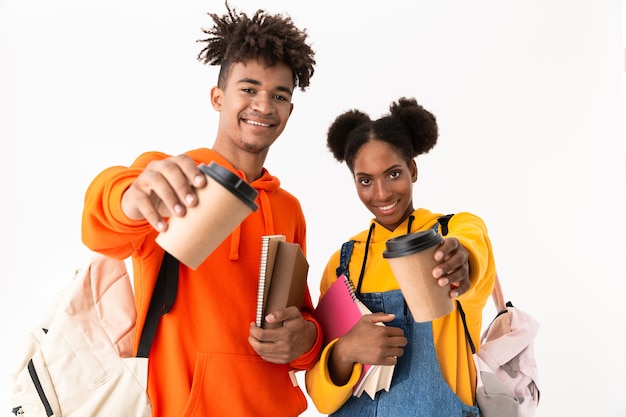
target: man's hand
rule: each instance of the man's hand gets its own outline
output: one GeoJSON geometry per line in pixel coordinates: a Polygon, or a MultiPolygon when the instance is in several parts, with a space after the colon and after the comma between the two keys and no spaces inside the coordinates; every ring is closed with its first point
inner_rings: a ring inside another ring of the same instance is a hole
{"type": "Polygon", "coordinates": [[[315,324],[304,319],[297,307],[292,306],[282,310],[272,312],[266,316],[266,320],[270,323],[282,323],[281,327],[269,329],[258,328],[254,322],[250,324],[249,343],[258,354],[266,361],[279,364],[286,364],[296,359],[311,349],[317,337],[317,332],[315,324]]]}
{"type": "Polygon", "coordinates": [[[198,199],[195,189],[204,187],[207,182],[205,177],[191,158],[186,155],[180,155],[150,162],[144,170],[124,193],[122,197],[122,210],[130,219],[137,220],[145,219],[158,231],[166,231],[167,225],[163,217],[175,216],[185,216],[186,208],[196,206],[198,199]]]}

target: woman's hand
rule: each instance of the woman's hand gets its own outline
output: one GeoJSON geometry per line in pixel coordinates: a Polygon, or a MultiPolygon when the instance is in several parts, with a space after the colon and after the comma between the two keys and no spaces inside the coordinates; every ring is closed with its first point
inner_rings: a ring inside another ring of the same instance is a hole
{"type": "Polygon", "coordinates": [[[455,237],[444,238],[444,241],[434,253],[434,259],[438,262],[442,262],[433,269],[433,277],[438,280],[438,284],[443,287],[450,284],[450,297],[455,298],[466,292],[470,288],[469,275],[469,259],[467,251],[455,237]]]}
{"type": "Polygon", "coordinates": [[[336,385],[344,385],[349,379],[355,363],[379,365],[396,365],[398,356],[402,356],[407,340],[402,329],[381,324],[394,320],[395,314],[377,313],[364,315],[347,334],[338,339],[334,346],[329,359],[329,369],[331,377],[336,385]]]}

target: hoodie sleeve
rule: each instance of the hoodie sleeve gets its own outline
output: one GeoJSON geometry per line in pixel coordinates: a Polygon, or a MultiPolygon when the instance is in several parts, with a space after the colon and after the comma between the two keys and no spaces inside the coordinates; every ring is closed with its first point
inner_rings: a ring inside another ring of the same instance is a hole
{"type": "Polygon", "coordinates": [[[155,231],[146,220],[131,220],[123,213],[121,205],[122,195],[126,190],[140,174],[150,161],[167,157],[167,155],[156,152],[150,152],[141,155],[130,167],[116,166],[108,168],[96,176],[89,186],[86,192],[82,217],[82,241],[90,249],[118,259],[130,256],[134,248],[137,248],[146,236],[155,231]]]}
{"type": "Polygon", "coordinates": [[[337,338],[328,344],[323,350],[319,361],[305,375],[306,388],[308,393],[319,412],[326,414],[332,413],[336,411],[351,397],[354,387],[358,381],[362,370],[362,365],[358,363],[354,365],[351,376],[346,384],[341,386],[335,385],[330,377],[328,363],[330,355],[337,340],[337,338]]]}
{"type": "MultiPolygon", "coordinates": [[[[301,311],[303,318],[308,321],[314,324],[316,328],[316,338],[311,348],[298,358],[289,364],[292,369],[301,370],[309,370],[318,360],[323,341],[323,337],[322,330],[320,325],[313,315],[314,307],[311,297],[308,282],[305,290],[301,311]]],[[[293,197],[295,203],[298,207],[298,213],[302,213],[298,219],[294,240],[295,242],[299,243],[306,256],[306,222],[301,210],[299,201],[293,197]]]]}
{"type": "Polygon", "coordinates": [[[313,310],[312,302],[308,288],[306,288],[302,311],[302,315],[304,319],[313,323],[316,327],[317,335],[314,343],[310,350],[302,355],[294,361],[290,362],[290,368],[298,370],[309,370],[316,362],[322,347],[323,337],[321,326],[313,316],[312,312],[313,310]]]}
{"type": "Polygon", "coordinates": [[[454,215],[450,220],[448,237],[456,237],[468,252],[470,272],[470,289],[459,298],[465,308],[470,308],[482,310],[493,289],[494,280],[496,268],[491,244],[486,227],[482,219],[470,213],[462,212],[454,215]]]}
{"type": "MultiPolygon", "coordinates": [[[[335,412],[349,399],[353,392],[353,388],[357,383],[362,371],[362,365],[358,363],[354,365],[351,376],[346,384],[341,386],[335,385],[330,376],[328,362],[333,348],[337,340],[333,340],[327,344],[323,349],[320,358],[310,370],[305,375],[306,386],[307,392],[318,410],[322,413],[327,414],[335,412]]],[[[328,289],[336,279],[336,268],[339,263],[340,251],[336,251],[331,257],[324,271],[320,284],[320,299],[325,294],[328,289]]]]}

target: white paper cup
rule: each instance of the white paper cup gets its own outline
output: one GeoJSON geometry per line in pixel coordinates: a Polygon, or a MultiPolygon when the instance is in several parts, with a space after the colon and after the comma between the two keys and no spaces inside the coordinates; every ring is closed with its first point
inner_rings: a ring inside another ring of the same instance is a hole
{"type": "Polygon", "coordinates": [[[453,310],[453,299],[449,297],[450,288],[449,284],[441,288],[438,284],[438,280],[433,277],[432,272],[437,263],[434,259],[434,254],[439,244],[443,242],[443,237],[431,229],[426,231],[399,236],[388,240],[386,244],[386,249],[383,253],[383,257],[387,259],[415,321],[420,322],[427,322],[448,314],[453,310]]]}
{"type": "Polygon", "coordinates": [[[164,249],[180,261],[192,269],[196,269],[214,250],[252,211],[256,211],[258,207],[255,202],[258,192],[242,179],[230,171],[214,162],[208,165],[200,164],[199,169],[207,176],[207,186],[197,190],[198,202],[196,206],[188,208],[186,213],[183,217],[173,216],[168,220],[168,229],[157,236],[156,242],[164,249]]]}

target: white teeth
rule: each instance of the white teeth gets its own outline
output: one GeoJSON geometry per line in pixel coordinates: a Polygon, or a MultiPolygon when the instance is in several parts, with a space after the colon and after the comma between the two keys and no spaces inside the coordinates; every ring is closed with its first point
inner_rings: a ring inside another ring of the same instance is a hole
{"type": "Polygon", "coordinates": [[[269,127],[271,126],[270,124],[266,124],[258,122],[257,121],[247,120],[246,123],[257,126],[265,127],[269,127]]]}
{"type": "Polygon", "coordinates": [[[379,207],[379,210],[384,211],[389,210],[396,206],[397,204],[397,200],[396,202],[388,206],[383,207],[379,207]]]}

